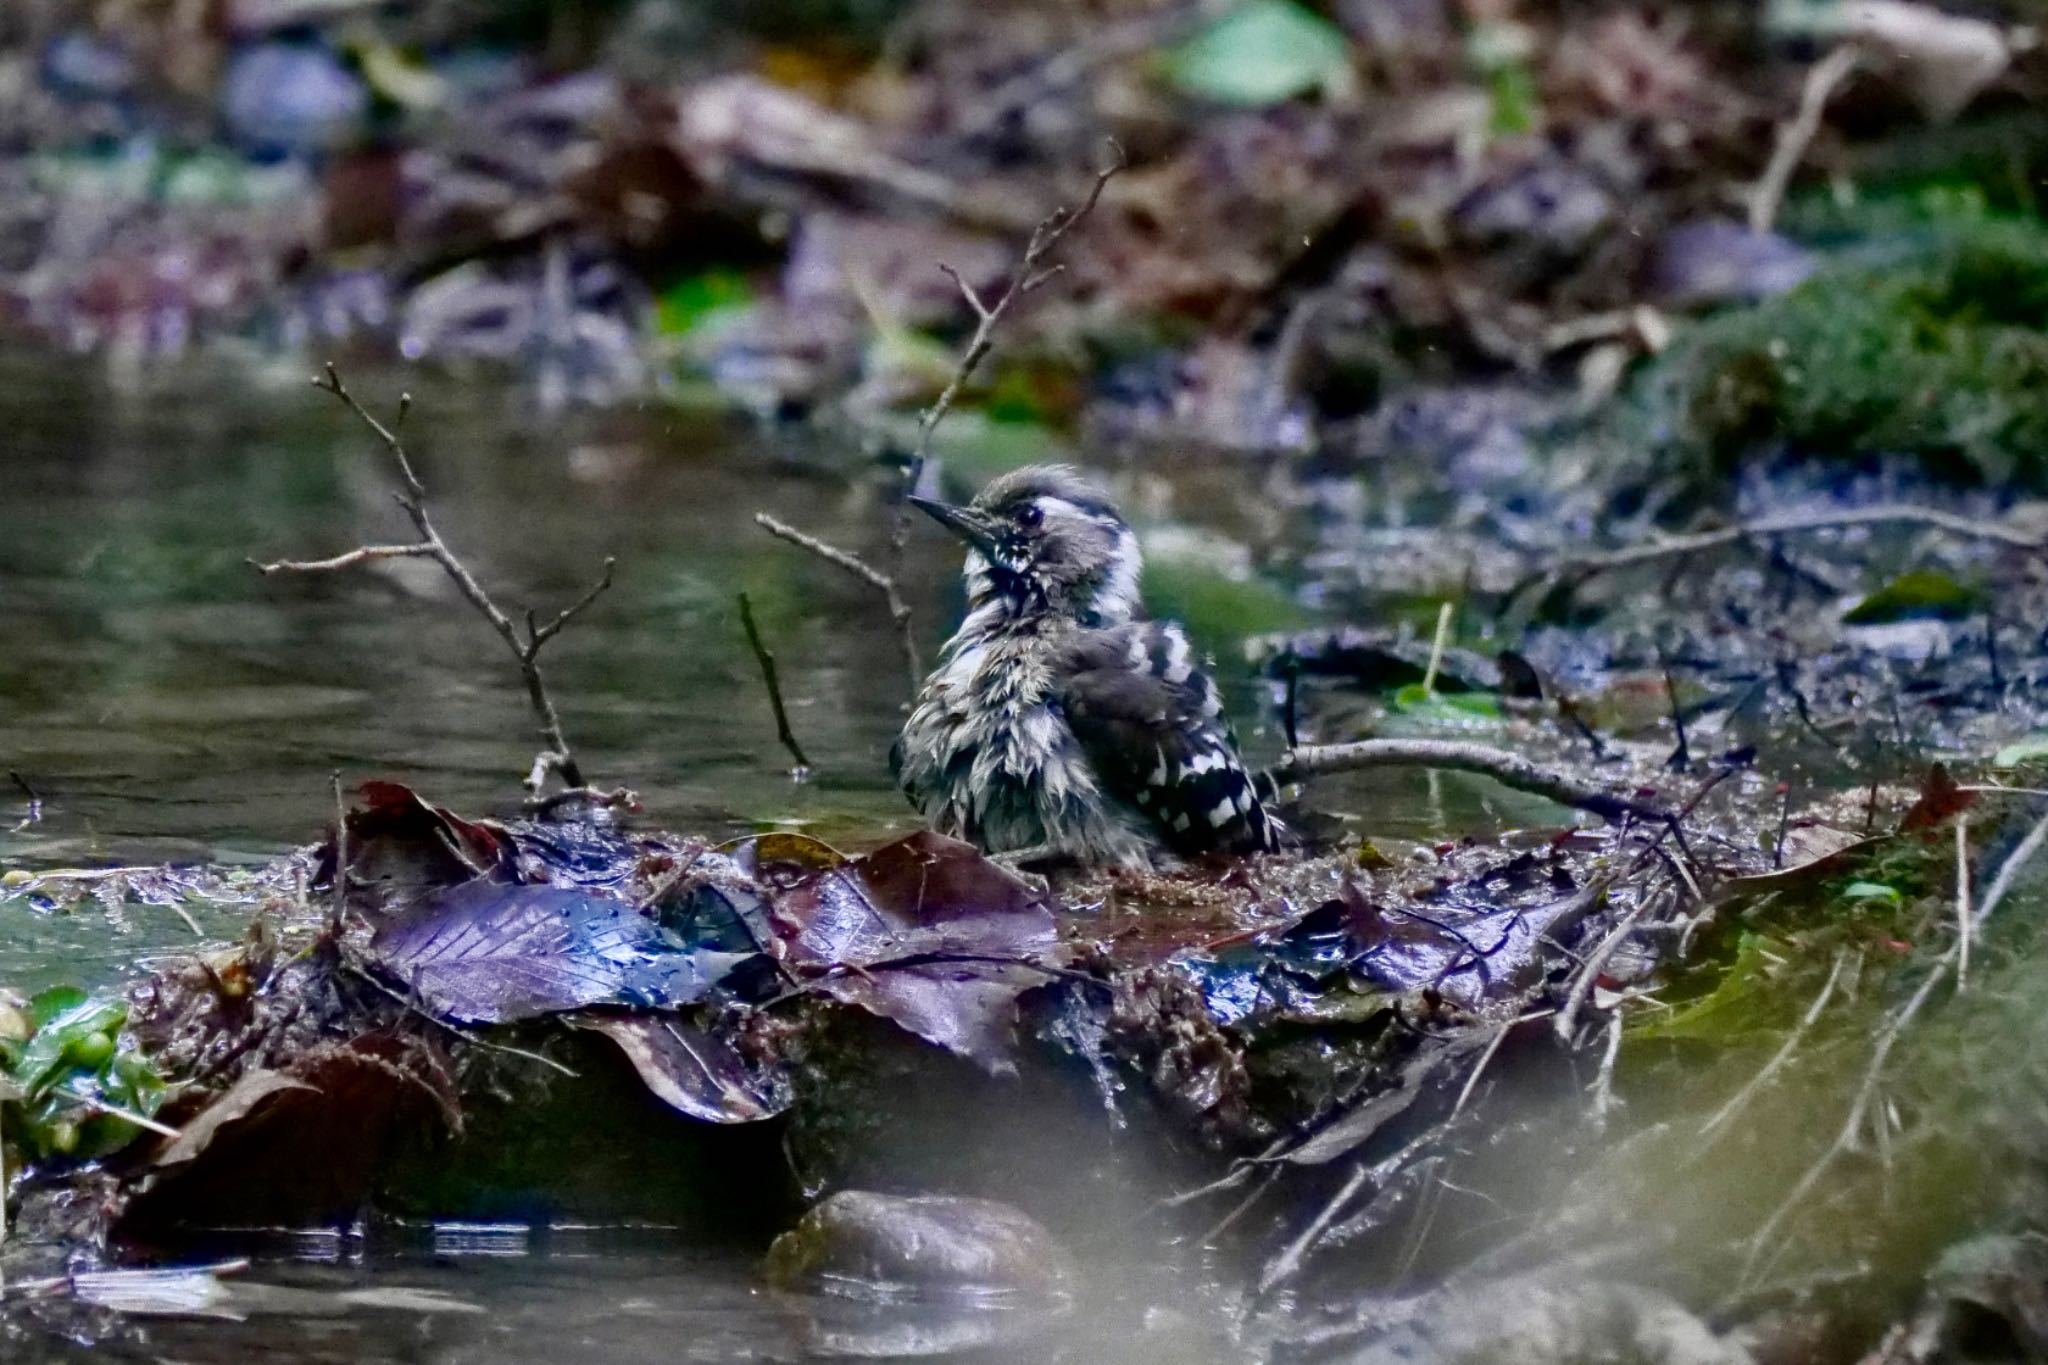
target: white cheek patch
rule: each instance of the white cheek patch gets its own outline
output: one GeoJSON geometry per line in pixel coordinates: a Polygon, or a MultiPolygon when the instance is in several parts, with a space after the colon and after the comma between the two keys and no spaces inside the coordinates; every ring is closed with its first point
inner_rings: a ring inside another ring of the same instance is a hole
{"type": "Polygon", "coordinates": [[[1128,617],[1139,604],[1139,580],[1142,568],[1142,555],[1135,535],[1126,527],[1119,526],[1110,566],[1097,596],[1096,605],[1098,613],[1108,620],[1128,617]]]}
{"type": "Polygon", "coordinates": [[[1168,644],[1166,668],[1163,677],[1168,683],[1179,684],[1186,683],[1192,671],[1190,646],[1184,634],[1179,629],[1172,629],[1166,632],[1168,644]]]}

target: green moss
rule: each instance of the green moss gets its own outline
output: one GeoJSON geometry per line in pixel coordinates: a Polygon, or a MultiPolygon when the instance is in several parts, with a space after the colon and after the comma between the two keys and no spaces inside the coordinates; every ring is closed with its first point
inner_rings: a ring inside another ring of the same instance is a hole
{"type": "Polygon", "coordinates": [[[1960,480],[2048,482],[2048,226],[2031,219],[1956,221],[1934,234],[1886,250],[1845,256],[1792,292],[1753,308],[1709,318],[1686,333],[1646,377],[1644,394],[1660,435],[1721,470],[1762,448],[1780,444],[1798,458],[1901,453],[1921,457],[1936,474],[1960,480]]]}

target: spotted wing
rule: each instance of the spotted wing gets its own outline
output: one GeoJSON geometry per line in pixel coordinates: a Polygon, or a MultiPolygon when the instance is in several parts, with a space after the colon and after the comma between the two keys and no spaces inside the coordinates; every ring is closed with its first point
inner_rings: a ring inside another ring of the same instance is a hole
{"type": "Polygon", "coordinates": [[[1275,848],[1278,828],[1265,812],[1227,724],[1214,682],[1197,667],[1185,634],[1171,623],[1140,622],[1087,632],[1061,660],[1059,698],[1070,727],[1107,791],[1153,820],[1164,843],[1183,856],[1275,848]]]}

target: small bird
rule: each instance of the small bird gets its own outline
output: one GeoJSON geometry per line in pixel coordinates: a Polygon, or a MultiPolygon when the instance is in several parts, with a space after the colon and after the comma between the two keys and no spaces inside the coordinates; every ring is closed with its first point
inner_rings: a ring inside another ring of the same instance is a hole
{"type": "Polygon", "coordinates": [[[1058,857],[1144,869],[1207,853],[1271,850],[1282,830],[1265,809],[1238,752],[1214,682],[1202,671],[1180,626],[1143,619],[1139,587],[1141,556],[1135,534],[1102,492],[1066,466],[1035,466],[1000,477],[966,507],[913,497],[911,501],[968,544],[964,573],[969,611],[927,680],[892,755],[902,788],[938,829],[1017,863],[1058,857]]]}

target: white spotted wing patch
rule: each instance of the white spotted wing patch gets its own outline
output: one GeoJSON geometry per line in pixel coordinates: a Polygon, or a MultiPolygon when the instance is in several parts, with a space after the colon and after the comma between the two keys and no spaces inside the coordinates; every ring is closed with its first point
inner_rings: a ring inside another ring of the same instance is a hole
{"type": "Polygon", "coordinates": [[[1277,830],[1264,811],[1222,712],[1221,697],[1212,679],[1195,665],[1193,648],[1179,627],[1168,623],[1136,622],[1086,632],[1067,652],[1059,669],[1066,675],[1056,686],[1066,718],[1105,791],[1125,802],[1135,817],[1151,819],[1165,843],[1184,855],[1274,847],[1277,830]]]}

